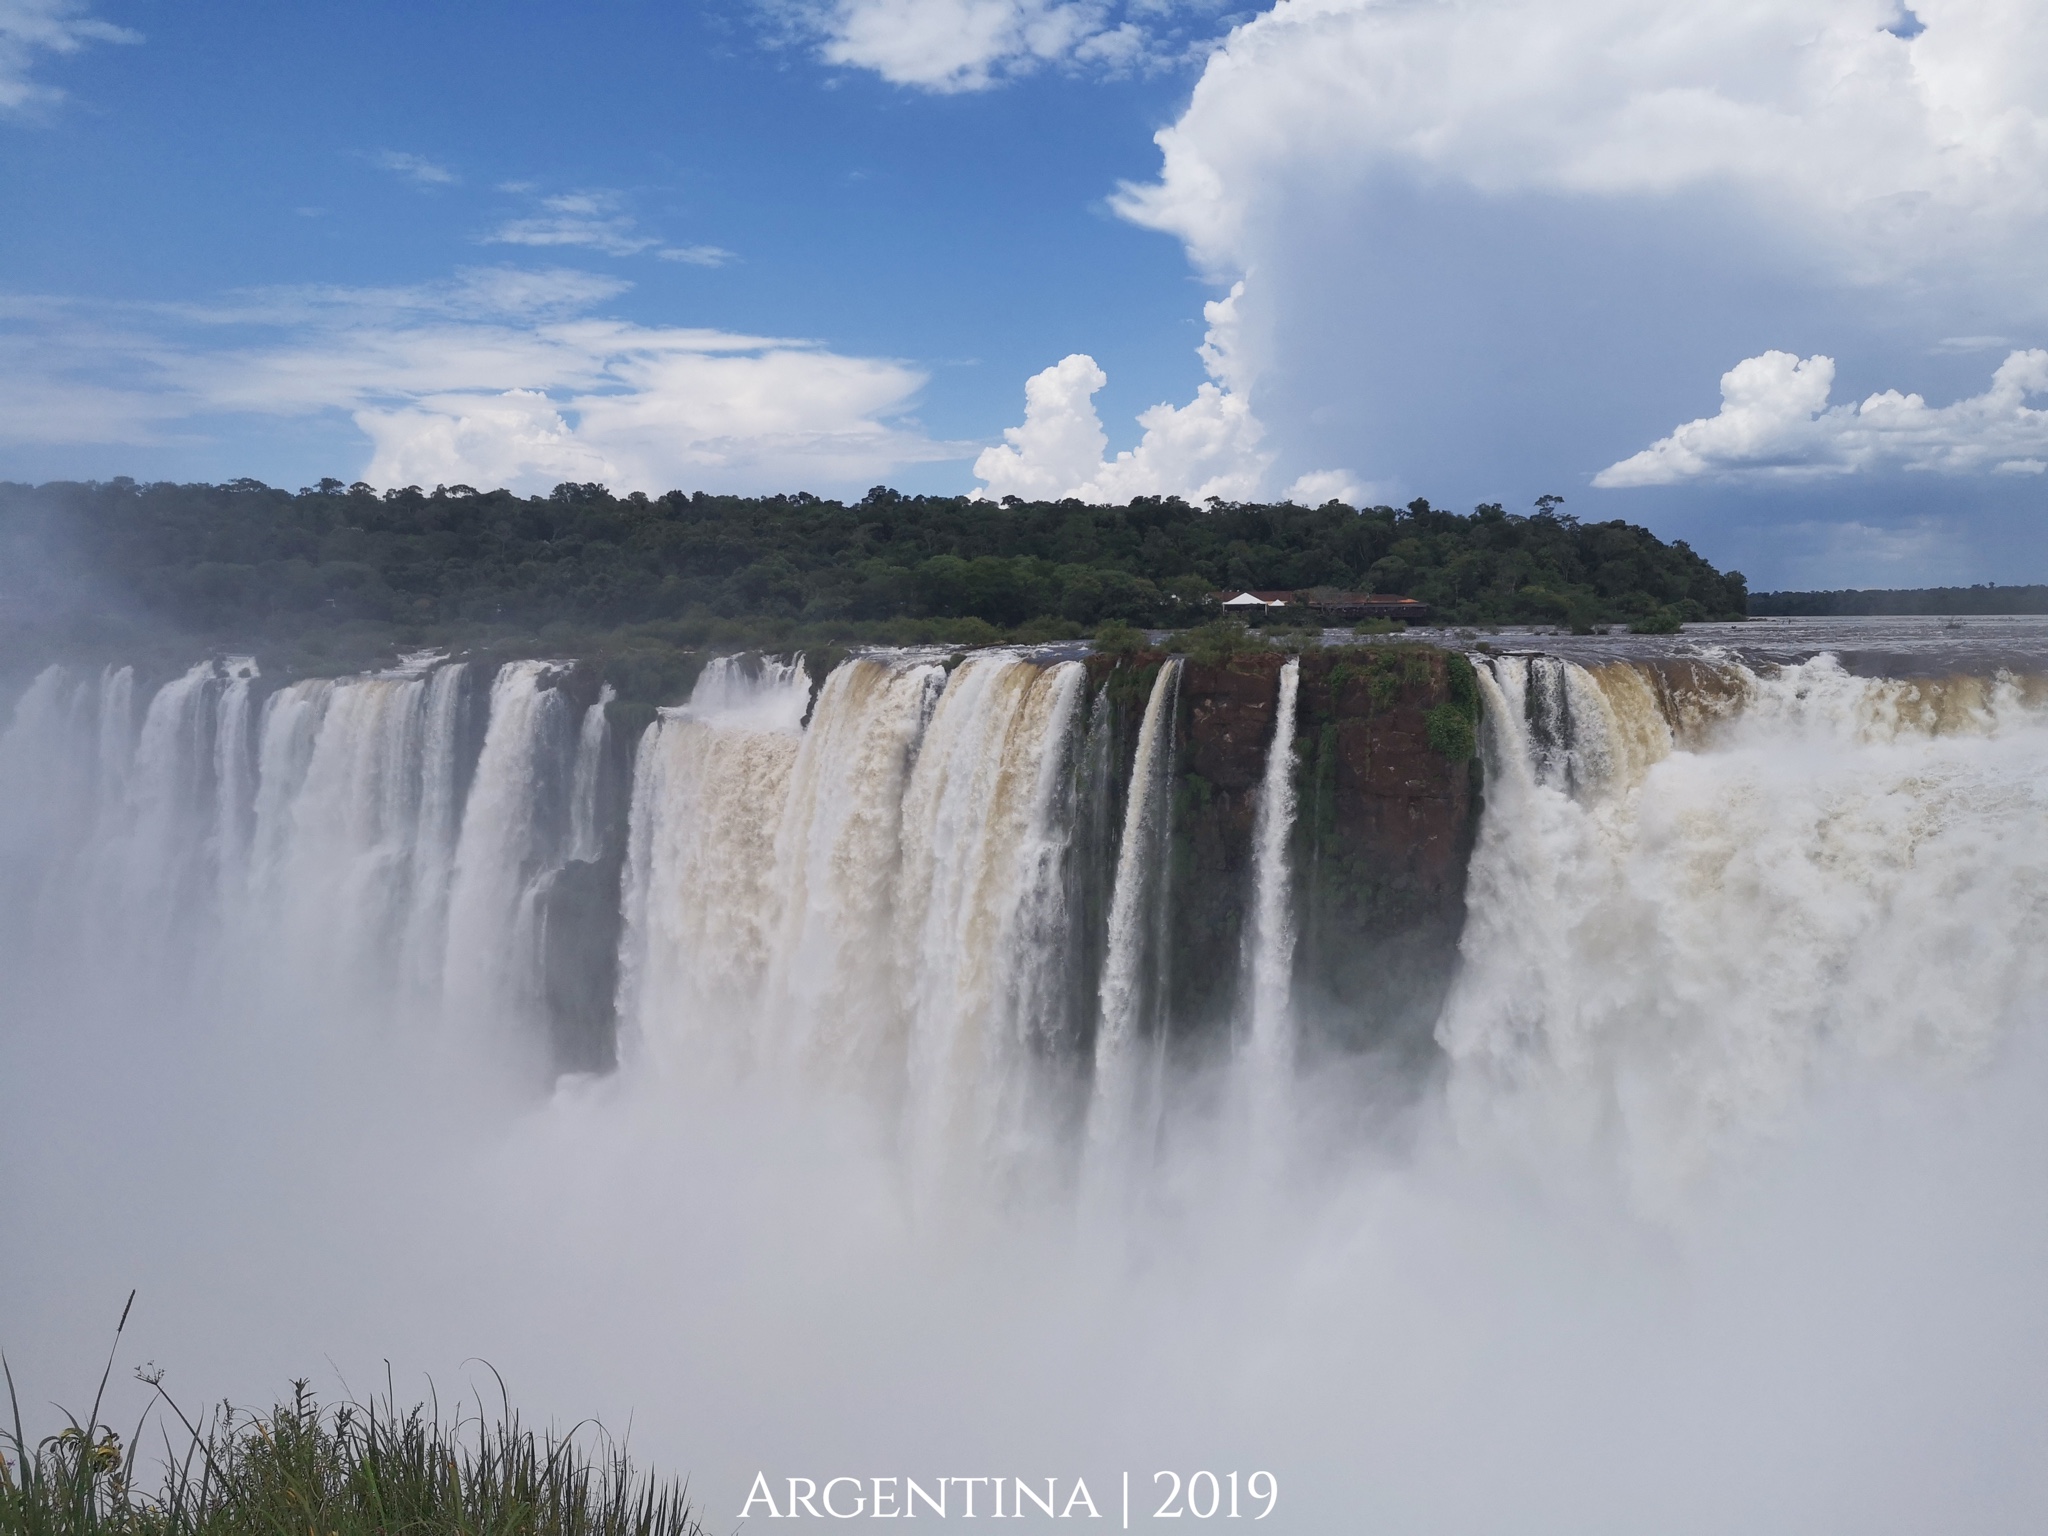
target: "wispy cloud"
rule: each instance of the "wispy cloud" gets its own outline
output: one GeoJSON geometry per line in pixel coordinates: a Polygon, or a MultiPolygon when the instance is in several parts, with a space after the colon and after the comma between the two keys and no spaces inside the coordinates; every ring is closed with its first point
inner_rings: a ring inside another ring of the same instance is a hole
{"type": "Polygon", "coordinates": [[[375,156],[374,161],[379,167],[404,177],[421,186],[454,185],[459,179],[453,171],[425,157],[407,152],[384,150],[375,156]]]}
{"type": "Polygon", "coordinates": [[[42,54],[72,55],[93,42],[140,43],[140,33],[91,17],[79,0],[0,0],[0,112],[19,113],[63,99],[63,91],[34,80],[33,71],[42,54]]]}
{"type": "Polygon", "coordinates": [[[723,266],[737,259],[733,252],[714,245],[695,245],[684,247],[664,247],[657,254],[664,260],[711,268],[723,266]]]}
{"type": "Polygon", "coordinates": [[[896,360],[842,355],[809,340],[627,322],[598,310],[630,285],[598,273],[497,267],[465,271],[442,283],[390,288],[294,287],[243,292],[206,305],[96,305],[28,296],[0,296],[0,444],[157,444],[197,439],[232,420],[335,415],[353,421],[367,444],[363,477],[377,484],[466,482],[538,490],[570,478],[650,490],[684,486],[754,489],[865,484],[907,463],[965,457],[966,447],[931,441],[906,413],[926,380],[921,370],[896,360]]]}
{"type": "MultiPolygon", "coordinates": [[[[626,210],[620,193],[598,188],[540,198],[538,215],[509,220],[484,237],[484,243],[550,249],[585,249],[621,258],[651,252],[664,260],[710,268],[722,266],[737,259],[732,251],[710,244],[675,246],[643,230],[634,216],[626,210]]],[[[507,183],[500,190],[523,192],[530,190],[530,183],[507,183]]]]}
{"type": "Polygon", "coordinates": [[[1167,66],[1201,56],[1219,23],[1220,4],[1176,3],[1172,0],[1133,0],[1120,6],[1111,0],[766,0],[762,8],[789,34],[812,41],[826,62],[875,72],[890,82],[942,93],[984,90],[1007,79],[1048,67],[1111,76],[1167,66]]]}
{"type": "Polygon", "coordinates": [[[543,248],[582,248],[616,256],[630,256],[662,245],[661,239],[639,232],[636,219],[621,210],[618,195],[607,192],[579,192],[542,198],[540,215],[505,222],[485,238],[487,243],[543,248]]]}

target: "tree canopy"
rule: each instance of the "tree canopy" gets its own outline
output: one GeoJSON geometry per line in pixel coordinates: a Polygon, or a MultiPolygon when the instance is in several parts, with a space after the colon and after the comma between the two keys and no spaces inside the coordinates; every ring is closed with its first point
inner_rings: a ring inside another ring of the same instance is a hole
{"type": "Polygon", "coordinates": [[[1743,578],[1627,522],[1580,523],[1548,496],[1526,517],[1489,504],[1461,516],[1417,499],[1404,508],[1210,503],[1144,497],[1121,507],[904,495],[879,486],[851,506],[810,496],[615,495],[599,484],[563,484],[546,497],[453,486],[382,491],[328,479],[295,494],[246,479],[221,485],[117,481],[0,486],[0,546],[59,551],[72,579],[137,616],[187,633],[250,638],[345,622],[401,626],[623,626],[692,616],[851,624],[895,620],[978,620],[1003,631],[1028,623],[1180,625],[1199,615],[1213,590],[1333,588],[1414,596],[1452,623],[1624,621],[1662,613],[1689,620],[1742,617],[1748,600],[1743,578]]]}

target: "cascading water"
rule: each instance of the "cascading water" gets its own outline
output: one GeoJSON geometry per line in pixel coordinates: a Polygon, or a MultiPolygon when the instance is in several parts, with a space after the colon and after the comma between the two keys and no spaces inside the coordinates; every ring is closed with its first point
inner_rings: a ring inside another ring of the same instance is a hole
{"type": "MultiPolygon", "coordinates": [[[[253,661],[205,662],[155,688],[138,712],[133,670],[40,673],[17,702],[0,762],[13,793],[6,829],[12,938],[71,921],[160,965],[252,945],[274,986],[315,986],[354,1003],[534,1041],[565,1011],[609,1037],[614,1003],[638,1061],[679,1065],[704,1053],[830,1083],[886,1108],[919,1167],[1006,1166],[1086,1100],[1091,1144],[1126,1147],[1155,1106],[1161,1043],[1179,661],[1160,665],[1117,764],[1108,695],[1078,664],[995,650],[946,669],[924,654],[859,656],[816,687],[800,661],[722,657],[639,744],[628,809],[607,810],[608,693],[571,707],[549,663],[512,662],[479,694],[467,665],[424,656],[389,674],[266,685],[253,661]],[[609,927],[578,916],[612,910],[626,927],[614,967],[609,927]]],[[[1537,1116],[1585,1138],[1614,1132],[1667,1182],[1698,1165],[1716,1139],[1784,1110],[1825,1052],[1981,1054],[2034,980],[2039,905],[2012,851],[2029,847],[2040,688],[2013,675],[1921,681],[1853,677],[1828,658],[1764,667],[1705,657],[1665,663],[1530,656],[1480,661],[1487,810],[1471,862],[1463,970],[1437,1029],[1469,1127],[1537,1116]],[[1960,985],[1931,943],[1965,910],[2002,958],[1960,985]]],[[[1275,669],[1276,708],[1250,829],[1237,1069],[1256,1100],[1294,1070],[1293,739],[1303,663],[1275,669]]]]}
{"type": "Polygon", "coordinates": [[[622,1011],[641,1050],[659,1061],[711,1055],[836,1083],[900,1112],[917,1167],[1004,1160],[1027,1131],[1041,1057],[1071,1028],[1058,979],[1067,929],[1064,861],[1084,677],[1076,663],[1045,666],[1006,652],[969,658],[952,673],[919,656],[857,658],[833,670],[805,730],[797,731],[805,685],[770,666],[709,668],[690,704],[651,726],[636,769],[622,1011]]]}
{"type": "Polygon", "coordinates": [[[1296,810],[1294,740],[1300,677],[1299,659],[1289,659],[1280,669],[1274,729],[1259,790],[1254,835],[1253,892],[1247,934],[1248,1011],[1244,1044],[1255,1122],[1269,1122],[1277,1111],[1277,1100],[1294,1065],[1294,1023],[1290,1007],[1295,944],[1292,883],[1289,852],[1296,810]]]}
{"type": "Polygon", "coordinates": [[[609,743],[607,708],[617,696],[611,685],[604,685],[597,700],[585,709],[577,741],[570,790],[570,825],[565,856],[572,861],[589,862],[601,857],[605,841],[600,824],[602,776],[609,743]]]}
{"type": "Polygon", "coordinates": [[[1109,1177],[1102,1165],[1128,1155],[1140,1106],[1140,1064],[1150,1019],[1162,988],[1152,970],[1163,961],[1157,937],[1166,876],[1163,848],[1172,751],[1172,722],[1182,662],[1171,657],[1160,666],[1148,698],[1140,728],[1117,859],[1099,997],[1099,1010],[1094,1052],[1094,1085],[1088,1123],[1090,1157],[1097,1178],[1109,1177]]]}
{"type": "Polygon", "coordinates": [[[219,689],[215,666],[201,662],[157,692],[145,713],[129,774],[123,820],[128,832],[118,879],[118,899],[129,931],[146,947],[181,945],[190,916],[197,910],[203,884],[204,834],[211,797],[212,707],[219,689]]]}
{"type": "Polygon", "coordinates": [[[263,695],[260,669],[246,657],[200,663],[155,690],[134,726],[134,672],[110,667],[93,679],[47,668],[18,702],[0,752],[0,779],[7,793],[9,889],[27,907],[7,936],[12,944],[49,922],[123,957],[123,975],[181,988],[202,971],[212,985],[249,986],[276,998],[430,1019],[442,1009],[444,976],[471,987],[470,1008],[508,1010],[513,1032],[532,1025],[530,1001],[480,993],[504,972],[496,958],[520,938],[521,901],[531,880],[604,842],[594,807],[606,738],[600,713],[575,742],[552,741],[536,724],[561,708],[534,663],[504,668],[498,746],[481,761],[487,792],[472,795],[464,725],[467,667],[422,657],[389,674],[292,682],[263,695]],[[451,954],[448,929],[459,829],[476,818],[461,914],[466,951],[451,954]]]}
{"type": "MultiPolygon", "coordinates": [[[[1679,751],[1649,671],[1621,663],[1592,669],[1547,658],[1494,660],[1481,668],[1489,808],[1472,861],[1464,969],[1437,1033],[1453,1064],[1453,1095],[1471,1135],[1614,1136],[1644,1197],[1661,1201],[1705,1166],[1719,1144],[1773,1124],[1829,1060],[1978,1061],[2048,983],[2048,896],[2034,873],[2048,857],[2048,720],[2017,678],[1924,683],[1854,677],[1827,656],[1762,672],[1721,662],[1711,697],[1741,699],[1692,751],[1679,751]]],[[[1671,713],[1698,721],[1710,711],[1678,700],[1671,713]]]]}
{"type": "Polygon", "coordinates": [[[255,768],[251,730],[250,692],[259,674],[253,658],[231,658],[225,665],[226,683],[218,703],[214,755],[215,808],[213,858],[219,890],[224,895],[232,879],[246,866],[255,768]]]}
{"type": "Polygon", "coordinates": [[[777,883],[776,833],[800,745],[798,699],[809,694],[800,669],[739,675],[735,666],[713,663],[698,680],[704,697],[650,725],[635,757],[620,1012],[636,1056],[654,1068],[683,1067],[706,1052],[748,1061],[759,1041],[737,1027],[720,1030],[717,1022],[756,1018],[782,915],[772,899],[777,883]]]}
{"type": "Polygon", "coordinates": [[[96,761],[99,805],[106,816],[115,817],[123,805],[135,748],[134,667],[108,665],[102,672],[99,689],[96,761]]]}
{"type": "Polygon", "coordinates": [[[965,662],[940,698],[905,797],[906,846],[899,906],[908,977],[910,1134],[922,1169],[978,1148],[985,1162],[1029,1131],[1034,1048],[1060,1029],[1041,981],[1060,937],[1059,829],[1051,822],[1084,670],[1070,661],[1046,669],[1016,658],[990,657],[965,662]]]}
{"type": "Polygon", "coordinates": [[[413,840],[413,876],[403,953],[404,986],[415,998],[437,997],[446,943],[447,904],[464,792],[464,727],[470,670],[465,662],[436,666],[427,681],[421,723],[417,825],[413,840]]]}
{"type": "Polygon", "coordinates": [[[535,1042],[545,1001],[540,955],[540,900],[550,877],[564,864],[570,819],[567,813],[577,742],[568,707],[545,662],[519,661],[502,666],[492,686],[486,731],[460,824],[449,885],[443,1004],[464,1029],[510,1040],[515,1048],[535,1042]]]}
{"type": "Polygon", "coordinates": [[[1385,1523],[1458,1529],[1773,1529],[1726,1472],[1761,1467],[1795,1495],[1777,1529],[1887,1528],[1833,1502],[1873,1466],[1949,1466],[1948,1481],[1891,1528],[1933,1529],[1951,1505],[2000,1530],[2020,1502],[1970,1504],[1985,1464],[2024,1493],[2039,1405],[2040,1013],[2048,967],[2048,687],[2019,669],[1914,679],[1708,653],[1474,657],[1472,679],[1425,651],[1335,649],[1180,665],[1011,649],[864,653],[816,680],[800,662],[725,657],[635,742],[613,740],[624,709],[569,665],[415,659],[384,674],[297,681],[218,660],[171,677],[55,667],[23,682],[0,742],[0,1139],[9,1170],[4,1289],[15,1316],[65,1319],[75,1294],[116,1274],[220,1352],[248,1344],[247,1391],[308,1351],[306,1318],[340,1319],[337,1360],[487,1355],[551,1404],[655,1404],[658,1459],[684,1462],[729,1515],[765,1457],[781,1471],[926,1453],[969,1472],[1022,1448],[1068,1477],[1102,1443],[1148,1469],[1197,1455],[1278,1469],[1286,1529],[1355,1530],[1366,1485],[1385,1523]],[[1348,935],[1367,984],[1435,859],[1461,877],[1462,955],[1423,1068],[1332,1010],[1371,1007],[1317,969],[1348,935]],[[1483,775],[1434,742],[1437,708],[1462,721],[1466,681],[1478,688],[1483,775]],[[78,1221],[75,1181],[137,1192],[117,1220],[78,1221]],[[365,1230],[408,1259],[365,1275],[365,1230]],[[971,1412],[1001,1382],[999,1426],[971,1412]]]}
{"type": "Polygon", "coordinates": [[[812,722],[795,756],[784,801],[760,808],[774,827],[774,879],[766,898],[774,914],[773,948],[757,1023],[760,1057],[889,1100],[900,1083],[907,1040],[893,924],[904,831],[904,798],[918,747],[946,675],[937,665],[861,659],[835,669],[819,694],[812,722]]]}

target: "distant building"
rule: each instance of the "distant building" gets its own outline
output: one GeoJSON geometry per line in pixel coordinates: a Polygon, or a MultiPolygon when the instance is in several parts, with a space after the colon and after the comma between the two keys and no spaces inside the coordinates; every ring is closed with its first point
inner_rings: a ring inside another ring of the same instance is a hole
{"type": "Polygon", "coordinates": [[[1339,592],[1325,589],[1306,591],[1224,591],[1215,595],[1224,611],[1240,615],[1290,609],[1300,611],[1302,616],[1330,624],[1356,623],[1368,619],[1394,619],[1416,624],[1428,622],[1431,612],[1429,605],[1404,596],[1339,592]]]}

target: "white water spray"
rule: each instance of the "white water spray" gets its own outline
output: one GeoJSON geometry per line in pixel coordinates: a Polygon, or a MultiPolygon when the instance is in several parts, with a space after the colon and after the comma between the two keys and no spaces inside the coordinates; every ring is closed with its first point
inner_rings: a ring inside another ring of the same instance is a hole
{"type": "Polygon", "coordinates": [[[1705,751],[1678,751],[1644,673],[1626,665],[1590,671],[1556,660],[1497,660],[1481,668],[1489,806],[1472,863],[1464,970],[1437,1031],[1453,1063],[1453,1101],[1470,1136],[1614,1146],[1640,1197],[1662,1207],[1727,1149],[1781,1124],[1821,1073],[1912,1060],[1945,1071],[1981,1061],[2048,985],[2048,893],[2032,872],[2048,864],[2048,721],[2016,682],[1906,682],[1852,677],[1826,657],[1760,675],[1730,663],[1715,692],[1748,701],[1713,729],[1705,751]]]}

